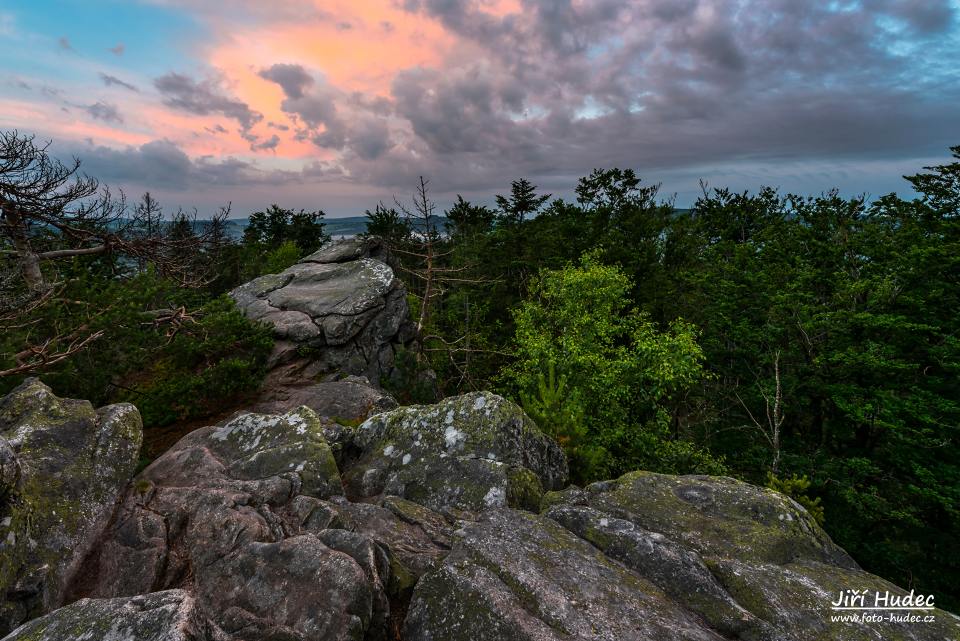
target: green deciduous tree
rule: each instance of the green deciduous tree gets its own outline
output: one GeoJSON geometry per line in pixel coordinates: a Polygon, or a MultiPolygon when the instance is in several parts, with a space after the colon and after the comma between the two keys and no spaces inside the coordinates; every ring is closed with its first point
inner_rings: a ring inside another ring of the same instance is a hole
{"type": "Polygon", "coordinates": [[[539,400],[545,412],[554,412],[558,424],[568,423],[571,416],[581,416],[586,427],[589,468],[574,470],[580,480],[614,475],[639,467],[647,469],[717,471],[723,467],[703,453],[672,440],[668,405],[674,397],[697,383],[702,375],[702,354],[693,328],[678,319],[662,332],[644,315],[631,306],[627,296],[633,284],[617,267],[601,265],[595,255],[585,255],[579,265],[541,272],[532,284],[529,296],[515,312],[517,361],[506,371],[510,383],[529,397],[539,400]],[[544,396],[543,375],[553,371],[552,379],[562,381],[567,393],[559,406],[544,396]]]}

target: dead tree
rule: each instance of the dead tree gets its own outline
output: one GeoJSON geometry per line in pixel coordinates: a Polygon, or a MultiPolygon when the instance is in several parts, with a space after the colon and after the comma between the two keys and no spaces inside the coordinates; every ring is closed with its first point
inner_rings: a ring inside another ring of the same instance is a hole
{"type": "Polygon", "coordinates": [[[201,251],[207,239],[204,234],[175,236],[169,233],[171,227],[163,222],[159,207],[148,193],[140,207],[127,208],[122,191],[117,198],[96,180],[80,172],[80,161],[75,158],[67,165],[48,153],[49,143],[37,143],[34,136],[8,131],[0,133],[0,238],[2,254],[16,263],[23,286],[32,296],[39,296],[51,286],[42,265],[80,256],[121,255],[139,264],[152,264],[160,274],[176,278],[185,285],[200,284],[203,280],[191,264],[184,264],[182,257],[201,251]]]}
{"type": "Polygon", "coordinates": [[[65,300],[60,297],[65,285],[56,268],[58,261],[83,257],[114,257],[115,277],[135,274],[151,266],[157,273],[187,287],[205,285],[204,254],[222,233],[222,221],[230,209],[222,209],[212,224],[195,234],[195,220],[180,212],[168,223],[159,205],[148,193],[137,207],[127,208],[122,192],[116,198],[95,179],[81,173],[79,159],[65,164],[48,153],[49,143],[38,143],[33,136],[0,131],[0,331],[25,330],[24,346],[9,356],[14,366],[0,369],[0,377],[39,372],[76,354],[103,336],[105,331],[91,329],[86,320],[77,320],[71,327],[57,323],[43,332],[36,331],[46,305],[87,305],[84,301],[65,300]]]}
{"type": "Polygon", "coordinates": [[[783,409],[783,396],[780,371],[780,351],[776,350],[773,357],[773,371],[774,377],[772,393],[764,389],[763,385],[758,381],[758,386],[765,403],[765,415],[759,421],[737,393],[737,398],[750,419],[753,425],[766,439],[771,449],[773,456],[771,464],[771,472],[775,475],[777,474],[781,451],[782,427],[786,419],[783,409]]]}
{"type": "Polygon", "coordinates": [[[411,235],[405,247],[394,247],[395,251],[406,257],[413,266],[407,267],[401,265],[401,269],[407,273],[420,283],[420,293],[413,293],[421,302],[417,320],[417,331],[422,333],[429,320],[433,299],[442,294],[442,283],[453,270],[441,266],[441,259],[451,253],[442,249],[442,236],[435,213],[436,206],[428,197],[428,182],[421,176],[412,200],[413,206],[412,210],[395,198],[397,207],[410,224],[411,235]]]}
{"type": "Polygon", "coordinates": [[[471,354],[482,351],[471,344],[469,303],[465,304],[466,334],[454,338],[442,336],[438,333],[427,333],[431,325],[431,318],[436,305],[442,304],[445,295],[455,286],[488,284],[490,279],[470,277],[474,265],[451,265],[450,257],[454,252],[448,237],[442,230],[435,203],[429,199],[429,182],[421,176],[412,199],[412,209],[395,198],[394,200],[408,231],[403,242],[394,242],[390,248],[401,257],[399,268],[412,280],[411,294],[420,301],[416,324],[419,337],[418,357],[428,353],[442,353],[460,376],[460,381],[473,384],[469,371],[471,354]]]}

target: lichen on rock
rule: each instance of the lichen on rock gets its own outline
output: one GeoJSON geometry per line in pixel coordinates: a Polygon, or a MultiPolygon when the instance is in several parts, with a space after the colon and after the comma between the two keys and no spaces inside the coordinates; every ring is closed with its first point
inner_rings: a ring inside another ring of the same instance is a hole
{"type": "Polygon", "coordinates": [[[49,388],[35,379],[27,380],[0,401],[0,454],[3,464],[3,488],[0,499],[0,632],[6,632],[16,625],[62,605],[67,584],[74,578],[82,561],[113,514],[115,503],[136,467],[142,436],[140,415],[131,404],[114,405],[95,410],[89,402],[57,398],[49,388]]]}
{"type": "Polygon", "coordinates": [[[205,641],[210,638],[202,614],[197,611],[195,601],[189,594],[179,589],[125,598],[109,599],[84,599],[23,625],[2,641],[205,641]]]}
{"type": "Polygon", "coordinates": [[[349,494],[362,497],[390,494],[403,497],[435,510],[455,509],[477,511],[506,505],[535,509],[544,490],[560,487],[567,479],[567,464],[562,451],[554,441],[542,433],[517,405],[490,392],[476,392],[446,399],[435,405],[406,407],[373,416],[356,429],[353,444],[361,453],[345,472],[344,478],[349,494]]]}

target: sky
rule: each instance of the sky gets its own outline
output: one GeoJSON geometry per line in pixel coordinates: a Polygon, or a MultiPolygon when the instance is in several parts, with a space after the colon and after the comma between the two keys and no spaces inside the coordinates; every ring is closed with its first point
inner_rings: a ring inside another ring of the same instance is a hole
{"type": "Polygon", "coordinates": [[[569,197],[578,179],[596,168],[629,168],[686,207],[700,194],[700,182],[750,191],[769,184],[788,192],[814,194],[836,187],[847,195],[912,194],[900,176],[948,159],[948,147],[960,144],[960,0],[0,0],[0,127],[38,135],[58,157],[80,157],[85,171],[134,198],[148,189],[168,207],[197,207],[202,215],[229,201],[238,217],[269,205],[324,210],[331,216],[358,215],[381,200],[408,199],[420,174],[428,178],[434,199],[443,207],[458,195],[487,204],[519,177],[534,181],[543,193],[569,197]]]}

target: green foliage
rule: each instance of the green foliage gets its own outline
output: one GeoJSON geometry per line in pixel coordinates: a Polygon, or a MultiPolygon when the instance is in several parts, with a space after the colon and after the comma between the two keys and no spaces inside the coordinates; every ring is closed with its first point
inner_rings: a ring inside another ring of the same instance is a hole
{"type": "Polygon", "coordinates": [[[572,469],[577,473],[595,469],[602,465],[606,451],[590,442],[582,400],[568,394],[566,376],[557,377],[555,364],[551,362],[548,366],[548,372],[546,378],[541,371],[538,375],[536,395],[525,391],[520,392],[521,403],[524,410],[544,432],[556,439],[566,453],[572,469]]]}
{"type": "Polygon", "coordinates": [[[394,370],[390,379],[382,382],[385,388],[401,405],[432,403],[437,401],[437,394],[435,373],[421,355],[414,350],[401,348],[395,354],[394,370]]]}
{"type": "Polygon", "coordinates": [[[702,375],[702,355],[692,327],[678,320],[665,331],[658,330],[645,315],[630,307],[627,295],[633,284],[617,267],[601,265],[595,255],[586,254],[578,266],[543,271],[532,284],[529,298],[515,311],[517,360],[507,369],[506,376],[514,388],[527,395],[528,404],[547,417],[547,425],[580,435],[581,446],[592,451],[587,469],[575,469],[575,476],[584,481],[615,476],[634,468],[676,471],[676,465],[694,464],[688,471],[715,471],[719,468],[707,456],[695,457],[671,444],[669,402],[698,382],[702,375]],[[556,405],[561,386],[565,398],[563,404],[556,405]],[[569,425],[572,420],[582,421],[582,426],[569,425]],[[533,401],[534,389],[539,396],[537,405],[533,401]],[[543,371],[550,373],[544,382],[543,371]]]}
{"type": "Polygon", "coordinates": [[[324,230],[324,211],[308,212],[282,208],[273,204],[265,211],[251,214],[240,245],[229,244],[222,248],[214,263],[217,276],[212,283],[211,292],[216,293],[228,290],[264,274],[277,273],[291,266],[304,257],[316,251],[330,240],[330,236],[324,230]]]}
{"type": "Polygon", "coordinates": [[[456,240],[468,240],[491,230],[496,219],[496,212],[484,206],[473,205],[458,195],[456,203],[446,212],[447,226],[448,233],[456,240]]]}
{"type": "Polygon", "coordinates": [[[391,246],[396,247],[408,240],[412,230],[410,220],[394,207],[387,208],[382,202],[377,205],[373,211],[367,210],[365,214],[367,221],[367,235],[376,236],[383,239],[391,246]]]}
{"type": "Polygon", "coordinates": [[[960,211],[960,145],[950,148],[954,161],[948,164],[929,167],[925,167],[927,172],[905,177],[913,186],[918,193],[922,194],[924,204],[939,215],[956,217],[960,211]]]}
{"type": "Polygon", "coordinates": [[[827,192],[813,199],[764,189],[755,194],[716,190],[705,192],[691,210],[678,210],[628,169],[596,170],[576,185],[576,202],[540,200],[531,184],[518,181],[513,194],[499,198],[496,220],[461,198],[448,213],[448,232],[439,250],[442,265],[463,276],[434,301],[425,353],[444,395],[491,386],[520,400],[543,428],[566,442],[580,480],[635,466],[666,471],[708,470],[763,484],[775,459],[779,479],[808,479],[802,495],[819,498],[828,533],[868,569],[902,584],[938,593],[938,602],[950,608],[959,602],[960,465],[955,455],[960,433],[960,217],[960,148],[954,148],[954,160],[906,178],[920,193],[912,202],[890,194],[871,202],[827,192]],[[686,354],[703,370],[695,376],[673,380],[673,370],[658,371],[650,362],[674,363],[677,354],[686,354]],[[777,387],[781,396],[778,439],[760,437],[756,425],[772,425],[764,412],[777,387]],[[603,454],[595,460],[581,460],[584,442],[603,454]],[[568,267],[588,252],[587,264],[568,267]]]}
{"type": "MultiPolygon", "coordinates": [[[[12,356],[22,345],[36,342],[36,337],[57,335],[60,327],[81,327],[84,333],[104,332],[84,350],[42,372],[43,379],[61,395],[88,399],[96,405],[123,400],[136,404],[147,428],[168,424],[176,420],[209,415],[259,386],[273,342],[271,329],[246,319],[226,296],[209,299],[203,290],[185,290],[149,270],[126,280],[104,279],[79,258],[59,299],[37,309],[18,330],[3,333],[0,343],[4,366],[12,363],[12,356]],[[180,312],[179,320],[169,322],[158,320],[180,312]]],[[[6,392],[22,380],[22,376],[0,379],[6,392]]]]}
{"type": "Polygon", "coordinates": [[[907,202],[889,195],[871,204],[830,194],[815,198],[783,197],[768,189],[755,196],[720,190],[702,197],[691,216],[677,223],[696,252],[688,253],[677,273],[677,311],[700,326],[707,367],[715,373],[703,396],[702,434],[723,434],[708,439],[711,450],[724,456],[739,476],[758,481],[769,457],[765,442],[736,427],[750,423],[743,407],[764,408],[761,390],[770,387],[765,355],[779,351],[786,419],[782,431],[780,471],[787,475],[807,475],[816,494],[821,497],[829,534],[869,569],[905,584],[922,574],[926,589],[949,593],[949,579],[960,567],[947,549],[957,543],[960,469],[952,452],[960,435],[957,375],[960,358],[955,311],[960,293],[956,285],[960,232],[954,215],[921,201],[907,202]]]}
{"type": "Polygon", "coordinates": [[[503,223],[523,223],[527,216],[535,215],[549,198],[551,194],[541,195],[536,194],[537,187],[524,178],[511,183],[511,196],[496,195],[496,200],[499,211],[499,218],[503,223]]]}
{"type": "Polygon", "coordinates": [[[288,242],[295,244],[301,256],[314,252],[330,239],[329,235],[324,232],[323,211],[308,212],[302,209],[298,212],[291,209],[285,209],[273,204],[264,211],[251,213],[247,227],[244,231],[244,245],[257,245],[270,249],[276,249],[288,242]]]}
{"type": "Polygon", "coordinates": [[[811,497],[808,493],[812,484],[806,475],[799,476],[793,475],[787,478],[780,478],[772,473],[768,473],[766,487],[782,493],[792,498],[805,508],[821,527],[825,524],[825,514],[820,497],[811,497]]]}
{"type": "Polygon", "coordinates": [[[297,244],[292,241],[285,241],[282,244],[266,253],[263,263],[262,273],[269,274],[279,273],[296,263],[302,257],[301,252],[297,244]]]}
{"type": "Polygon", "coordinates": [[[204,305],[197,314],[199,320],[185,332],[180,332],[153,354],[149,365],[140,376],[141,381],[135,389],[122,391],[117,398],[135,402],[142,415],[145,427],[160,426],[183,420],[198,418],[214,414],[224,405],[256,390],[265,374],[265,365],[273,344],[271,328],[247,320],[228,297],[222,296],[204,305]]]}

